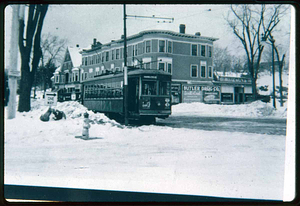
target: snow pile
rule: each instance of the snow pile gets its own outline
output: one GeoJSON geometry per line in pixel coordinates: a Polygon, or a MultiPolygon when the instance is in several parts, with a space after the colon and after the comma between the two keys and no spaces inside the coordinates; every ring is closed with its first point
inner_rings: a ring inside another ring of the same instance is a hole
{"type": "Polygon", "coordinates": [[[248,104],[232,105],[224,105],[197,103],[183,103],[176,105],[172,106],[172,115],[181,116],[179,115],[202,116],[213,116],[244,117],[250,117],[248,118],[255,117],[255,118],[260,117],[287,118],[287,108],[285,103],[285,107],[280,107],[277,101],[277,109],[274,109],[271,103],[265,103],[260,101],[256,101],[248,104]]]}

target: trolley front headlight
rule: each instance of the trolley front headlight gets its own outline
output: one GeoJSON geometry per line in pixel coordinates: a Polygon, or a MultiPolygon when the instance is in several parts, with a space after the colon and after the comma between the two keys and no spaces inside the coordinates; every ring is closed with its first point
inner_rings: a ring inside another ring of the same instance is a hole
{"type": "Polygon", "coordinates": [[[142,108],[145,109],[149,109],[151,105],[150,99],[146,98],[148,99],[143,99],[142,102],[142,108]]]}
{"type": "Polygon", "coordinates": [[[171,104],[170,103],[170,98],[165,98],[165,108],[169,108],[171,104]]]}

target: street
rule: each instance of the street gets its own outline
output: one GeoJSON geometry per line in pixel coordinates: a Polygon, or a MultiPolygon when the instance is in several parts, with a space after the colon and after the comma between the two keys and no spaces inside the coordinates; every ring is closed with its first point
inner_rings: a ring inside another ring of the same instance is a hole
{"type": "Polygon", "coordinates": [[[226,117],[192,116],[172,116],[172,114],[169,118],[165,119],[157,119],[156,125],[172,127],[173,128],[186,128],[203,130],[210,131],[218,131],[239,132],[243,132],[260,134],[277,135],[286,135],[286,119],[258,118],[242,118],[226,117]]]}

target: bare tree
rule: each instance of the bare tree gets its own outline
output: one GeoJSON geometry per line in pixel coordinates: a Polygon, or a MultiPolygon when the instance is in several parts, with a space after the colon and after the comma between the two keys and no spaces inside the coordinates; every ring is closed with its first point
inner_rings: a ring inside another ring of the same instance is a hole
{"type": "Polygon", "coordinates": [[[231,5],[231,11],[226,18],[227,23],[232,29],[234,34],[235,34],[242,44],[247,56],[248,71],[252,79],[252,87],[255,100],[257,93],[256,83],[259,71],[259,65],[261,60],[262,52],[264,47],[261,43],[261,37],[267,39],[280,21],[280,19],[287,8],[281,5],[272,5],[268,6],[262,5],[231,5]]]}
{"type": "Polygon", "coordinates": [[[35,76],[34,87],[35,87],[34,91],[34,95],[35,97],[36,90],[36,86],[39,84],[43,85],[44,91],[46,90],[46,86],[48,82],[51,82],[50,79],[51,78],[53,73],[52,71],[53,65],[55,68],[55,66],[60,64],[63,57],[63,53],[65,49],[67,43],[67,39],[61,39],[57,36],[53,35],[49,33],[47,34],[42,35],[41,44],[42,55],[41,56],[41,63],[35,76]]]}
{"type": "Polygon", "coordinates": [[[48,4],[37,4],[39,5],[30,4],[28,7],[28,14],[26,28],[26,33],[25,30],[25,23],[24,18],[20,18],[19,23],[19,48],[21,55],[21,77],[20,86],[19,93],[20,91],[18,110],[20,112],[26,112],[31,110],[30,100],[31,90],[34,79],[34,76],[36,72],[42,53],[40,45],[41,37],[41,33],[45,16],[47,12],[48,8],[48,4]],[[31,54],[33,51],[32,60],[31,58],[31,54]]]}
{"type": "Polygon", "coordinates": [[[227,70],[228,72],[231,69],[232,57],[229,53],[228,48],[222,48],[215,46],[214,49],[214,54],[213,52],[214,58],[213,56],[214,62],[214,70],[217,71],[223,71],[224,76],[227,70]]]}

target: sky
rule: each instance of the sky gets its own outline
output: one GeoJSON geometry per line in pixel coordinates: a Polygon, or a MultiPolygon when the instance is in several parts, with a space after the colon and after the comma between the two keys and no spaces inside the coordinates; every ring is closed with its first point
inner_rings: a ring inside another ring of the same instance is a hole
{"type": "MultiPolygon", "coordinates": [[[[186,34],[194,34],[199,31],[203,36],[218,38],[214,45],[225,48],[226,46],[230,52],[235,55],[244,54],[242,46],[238,39],[234,35],[224,19],[227,15],[229,11],[229,5],[159,5],[132,5],[126,5],[126,11],[127,15],[147,16],[174,18],[173,22],[169,23],[169,20],[165,23],[158,19],[140,18],[128,17],[126,24],[127,26],[127,36],[133,35],[145,30],[150,30],[154,29],[167,30],[179,32],[179,24],[186,24],[186,34]]],[[[55,5],[50,5],[46,15],[42,32],[44,34],[50,33],[57,36],[68,40],[68,46],[76,47],[77,43],[80,47],[85,48],[90,46],[95,38],[104,45],[112,40],[120,39],[123,32],[123,5],[113,4],[115,5],[73,5],[67,5],[57,4],[55,5]]],[[[290,10],[288,10],[286,15],[282,19],[278,26],[278,31],[273,34],[276,39],[276,43],[284,46],[288,51],[290,23],[290,10]]],[[[8,49],[10,41],[10,29],[12,10],[9,5],[5,11],[5,45],[8,49]]],[[[8,50],[4,53],[8,56],[8,50]]]]}

